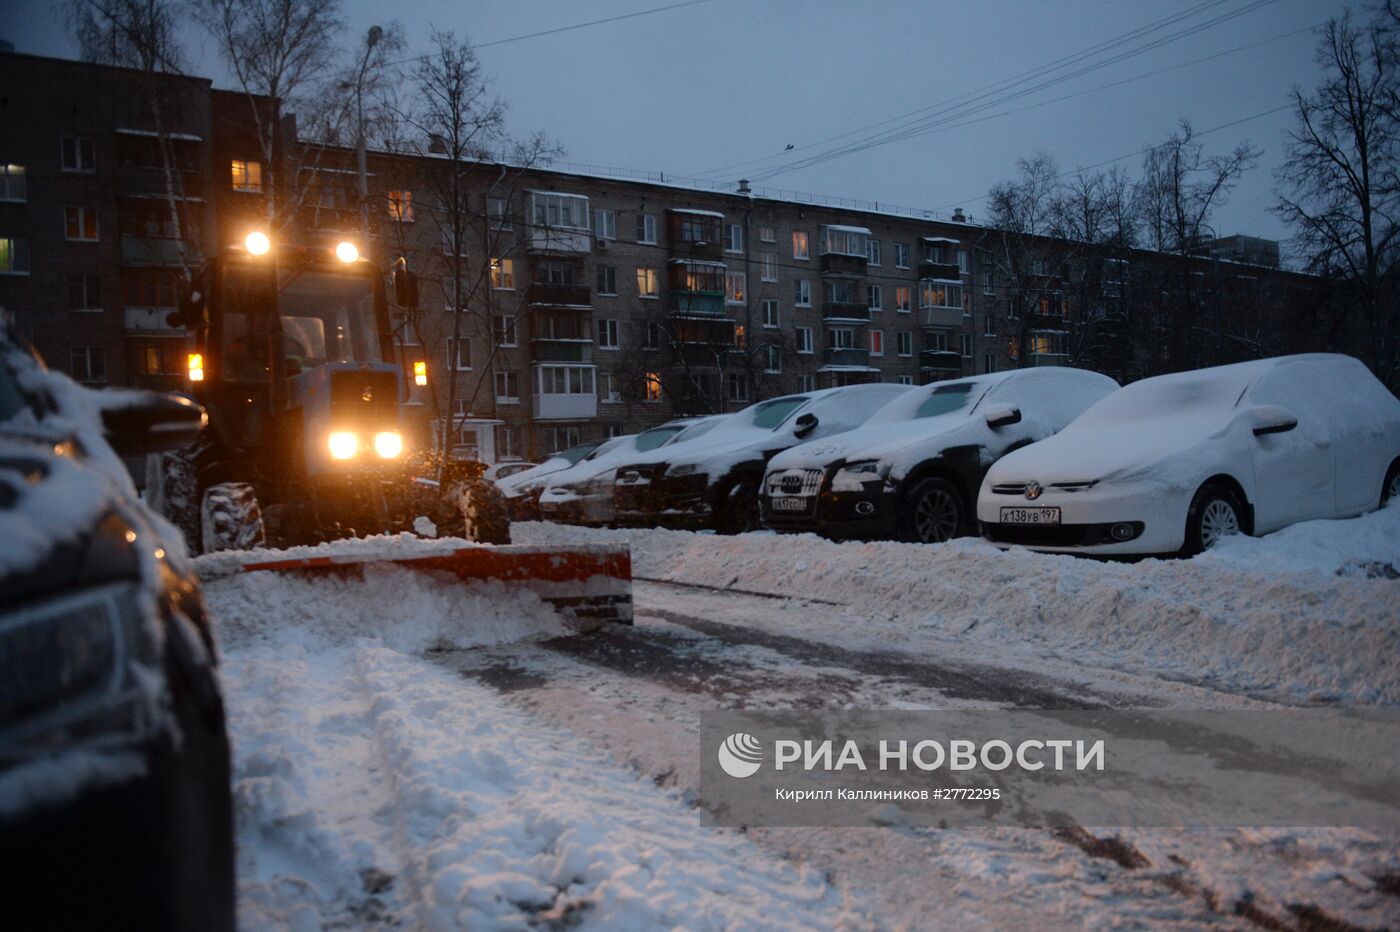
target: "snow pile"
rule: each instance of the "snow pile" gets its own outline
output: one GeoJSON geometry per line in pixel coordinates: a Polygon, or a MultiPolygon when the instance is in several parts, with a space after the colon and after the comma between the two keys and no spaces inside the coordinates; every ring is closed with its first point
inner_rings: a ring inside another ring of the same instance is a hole
{"type": "MultiPolygon", "coordinates": [[[[1400,506],[1351,520],[1305,522],[1277,535],[1231,542],[1219,552],[1191,560],[1149,560],[1128,564],[1014,550],[1003,552],[976,539],[929,546],[885,542],[836,544],[813,536],[744,535],[732,538],[665,530],[592,531],[541,524],[516,525],[516,539],[533,542],[631,540],[635,575],[835,601],[851,608],[843,629],[820,632],[820,637],[867,648],[935,650],[940,639],[952,639],[1184,680],[1291,701],[1400,706],[1400,580],[1400,506]]],[[[772,624],[808,634],[800,613],[775,611],[772,624]]]]}
{"type": "MultiPolygon", "coordinates": [[[[568,924],[602,928],[827,928],[844,920],[848,907],[818,872],[772,862],[741,838],[704,829],[682,801],[561,732],[552,731],[505,705],[497,694],[429,662],[369,641],[336,639],[304,627],[289,627],[231,647],[224,667],[236,764],[234,790],[239,843],[240,925],[306,927],[385,925],[436,929],[568,924]]],[[[214,593],[212,602],[225,615],[242,607],[214,593]]]]}

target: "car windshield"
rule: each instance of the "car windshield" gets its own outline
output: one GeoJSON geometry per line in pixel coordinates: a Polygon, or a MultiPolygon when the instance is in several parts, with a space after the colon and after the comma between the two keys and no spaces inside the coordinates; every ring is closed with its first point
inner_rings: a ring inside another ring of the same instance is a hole
{"type": "Polygon", "coordinates": [[[754,427],[762,429],[775,429],[783,423],[791,414],[806,404],[810,400],[805,396],[794,396],[775,400],[757,405],[751,422],[754,427]]]}
{"type": "Polygon", "coordinates": [[[679,426],[662,426],[643,432],[636,437],[635,447],[638,452],[645,452],[657,448],[681,432],[683,428],[679,426]]]}
{"type": "Polygon", "coordinates": [[[1088,410],[1078,421],[1086,423],[1109,421],[1139,421],[1177,416],[1196,418],[1208,413],[1227,413],[1235,408],[1244,392],[1257,376],[1257,371],[1235,366],[1218,368],[1151,378],[1131,384],[1111,394],[1088,410]]]}
{"type": "Polygon", "coordinates": [[[552,455],[551,458],[562,458],[572,465],[578,462],[596,448],[597,444],[583,444],[573,447],[552,455]]]}
{"type": "Polygon", "coordinates": [[[675,444],[684,443],[702,436],[708,433],[720,424],[725,423],[728,419],[727,415],[710,416],[683,428],[669,440],[667,444],[675,444]]]}
{"type": "Polygon", "coordinates": [[[977,386],[973,383],[962,383],[935,387],[933,391],[920,403],[914,414],[914,418],[926,418],[951,413],[969,407],[974,395],[974,390],[977,386]]]}
{"type": "Polygon", "coordinates": [[[985,380],[964,379],[936,384],[924,389],[915,389],[889,403],[866,423],[872,424],[894,423],[933,417],[970,410],[983,395],[988,384],[985,380]]]}
{"type": "Polygon", "coordinates": [[[624,437],[616,437],[608,440],[598,446],[582,458],[581,462],[590,462],[620,447],[628,438],[624,437]]]}

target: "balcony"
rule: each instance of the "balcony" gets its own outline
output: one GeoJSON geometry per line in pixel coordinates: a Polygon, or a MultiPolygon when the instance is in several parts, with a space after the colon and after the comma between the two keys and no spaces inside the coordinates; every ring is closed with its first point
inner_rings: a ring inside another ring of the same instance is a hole
{"type": "Polygon", "coordinates": [[[669,292],[672,308],[683,315],[702,315],[725,316],[725,298],[723,292],[693,291],[673,289],[669,292]]]}
{"type": "Polygon", "coordinates": [[[534,307],[553,307],[572,308],[584,310],[591,309],[591,287],[586,284],[574,284],[534,282],[528,286],[527,300],[534,307]]]}
{"type": "Polygon", "coordinates": [[[723,214],[712,211],[674,208],[667,211],[667,242],[671,256],[678,259],[721,260],[723,256],[722,229],[723,214]]]}
{"type": "Polygon", "coordinates": [[[852,323],[869,323],[871,316],[870,308],[865,303],[829,301],[823,303],[823,322],[852,323]]]}
{"type": "Polygon", "coordinates": [[[1032,352],[1027,355],[1031,366],[1066,366],[1070,365],[1070,358],[1068,354],[1064,353],[1042,353],[1032,352]]]}
{"type": "MultiPolygon", "coordinates": [[[[131,266],[181,266],[179,249],[181,244],[179,240],[171,239],[122,236],[120,246],[121,264],[131,266]]],[[[196,251],[186,248],[185,261],[192,265],[198,264],[203,259],[196,251]]]]}
{"type": "Polygon", "coordinates": [[[531,339],[531,354],[534,362],[552,362],[592,364],[593,341],[585,339],[557,339],[545,337],[531,339]]]}
{"type": "MultiPolygon", "coordinates": [[[[165,170],[158,167],[128,166],[119,167],[117,178],[120,195],[157,195],[164,199],[167,191],[167,182],[165,170]]],[[[171,177],[177,197],[198,199],[204,196],[204,179],[200,173],[188,170],[174,169],[171,177]]]]}
{"type": "Polygon", "coordinates": [[[536,419],[575,420],[591,419],[597,416],[597,395],[591,393],[567,394],[545,394],[535,393],[532,398],[533,415],[536,419]]]}
{"type": "Polygon", "coordinates": [[[530,233],[529,248],[532,253],[548,255],[583,255],[591,252],[592,242],[592,235],[590,230],[570,227],[536,228],[530,233]]]}
{"type": "Polygon", "coordinates": [[[938,329],[961,328],[964,320],[964,313],[961,307],[920,307],[921,321],[921,326],[926,329],[938,329]]]}
{"type": "Polygon", "coordinates": [[[961,275],[959,267],[956,263],[938,262],[927,259],[921,259],[918,264],[918,273],[920,278],[951,281],[961,281],[961,275]]]}
{"type": "Polygon", "coordinates": [[[172,307],[124,307],[124,332],[132,334],[157,334],[171,336],[185,334],[184,328],[174,327],[166,322],[166,317],[177,309],[172,307]]]}
{"type": "Polygon", "coordinates": [[[735,322],[726,317],[695,316],[686,314],[675,314],[666,319],[666,328],[674,344],[689,346],[699,346],[728,349],[733,347],[735,342],[735,322]]]}
{"type": "Polygon", "coordinates": [[[1032,312],[1026,316],[1028,329],[1062,331],[1068,329],[1068,323],[1065,317],[1058,313],[1046,313],[1032,312]]]}
{"type": "Polygon", "coordinates": [[[856,278],[864,276],[867,271],[867,257],[833,253],[827,253],[820,256],[820,271],[822,275],[830,277],[841,277],[856,278]]]}
{"type": "Polygon", "coordinates": [[[869,367],[869,350],[860,348],[841,348],[839,349],[825,349],[823,355],[823,361],[825,366],[838,366],[869,367]]]}
{"type": "Polygon", "coordinates": [[[670,244],[669,252],[672,258],[712,261],[722,260],[724,256],[722,242],[672,240],[670,244]]]}
{"type": "Polygon", "coordinates": [[[961,355],[957,351],[945,350],[925,350],[920,353],[920,365],[922,370],[954,370],[961,371],[963,360],[961,355]]]}

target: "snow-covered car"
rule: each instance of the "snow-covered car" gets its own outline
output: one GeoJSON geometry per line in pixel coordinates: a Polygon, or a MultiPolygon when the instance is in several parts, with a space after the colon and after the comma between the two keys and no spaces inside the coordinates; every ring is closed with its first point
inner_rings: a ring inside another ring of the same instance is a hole
{"type": "Polygon", "coordinates": [[[829,437],[857,427],[896,397],[911,390],[908,386],[874,382],[780,397],[748,406],[697,438],[670,444],[618,466],[614,492],[614,518],[618,523],[689,528],[712,528],[722,533],[735,533],[758,528],[758,494],[765,467],[774,455],[805,440],[829,437]]]}
{"type": "Polygon", "coordinates": [[[761,497],[763,525],[778,531],[814,531],[833,538],[888,539],[935,543],[975,531],[975,498],[987,468],[1006,452],[1052,435],[1119,386],[1114,380],[1101,374],[1071,368],[1045,367],[1009,371],[935,383],[909,392],[893,400],[860,427],[837,436],[802,443],[773,457],[765,477],[761,497]]]}
{"type": "Polygon", "coordinates": [[[1400,403],[1357,359],[1328,353],[1281,357],[1155,377],[1126,386],[1095,405],[1055,436],[1002,458],[987,472],[977,504],[983,536],[1000,545],[1020,544],[1041,550],[1112,554],[1194,553],[1233,533],[1263,534],[1304,519],[1351,516],[1372,510],[1400,492],[1400,403]]]}
{"type": "Polygon", "coordinates": [[[535,467],[540,464],[520,461],[495,463],[485,470],[483,477],[486,481],[494,482],[535,467]]]}
{"type": "Polygon", "coordinates": [[[47,370],[9,333],[0,331],[0,592],[0,861],[6,865],[5,915],[11,927],[234,928],[233,849],[229,749],[211,625],[180,532],[145,507],[118,455],[137,456],[188,443],[198,435],[204,411],[185,398],[140,390],[93,391],[47,370]]]}
{"type": "Polygon", "coordinates": [[[599,445],[595,442],[580,444],[550,456],[539,464],[496,481],[496,485],[505,497],[509,516],[512,521],[537,520],[539,516],[538,501],[551,476],[575,464],[599,445]]]}
{"type": "Polygon", "coordinates": [[[677,419],[640,433],[609,439],[572,466],[550,476],[548,484],[538,500],[542,519],[563,523],[604,524],[611,520],[616,466],[640,454],[649,452],[677,438],[698,421],[694,419],[677,419]]]}

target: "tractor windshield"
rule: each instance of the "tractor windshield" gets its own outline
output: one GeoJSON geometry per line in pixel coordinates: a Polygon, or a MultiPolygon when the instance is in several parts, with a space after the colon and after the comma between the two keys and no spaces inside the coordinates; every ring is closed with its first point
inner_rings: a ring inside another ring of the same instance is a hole
{"type": "Polygon", "coordinates": [[[363,276],[308,272],[299,275],[282,286],[279,303],[285,357],[289,376],[329,362],[381,362],[379,337],[370,282],[363,276]]]}

